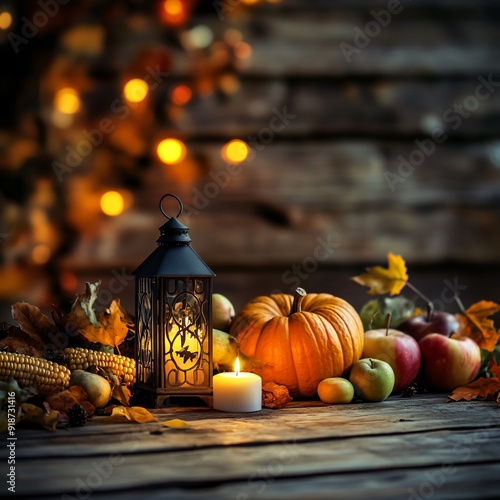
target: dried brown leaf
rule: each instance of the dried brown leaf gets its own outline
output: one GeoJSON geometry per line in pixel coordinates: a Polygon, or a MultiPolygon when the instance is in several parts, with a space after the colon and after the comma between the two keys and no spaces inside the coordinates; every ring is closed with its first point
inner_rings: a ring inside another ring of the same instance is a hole
{"type": "Polygon", "coordinates": [[[488,366],[488,367],[493,376],[499,378],[500,380],[500,366],[496,363],[494,358],[493,358],[489,361],[488,366]]]}
{"type": "Polygon", "coordinates": [[[63,412],[67,412],[75,404],[87,400],[88,395],[81,386],[75,385],[70,387],[66,390],[62,391],[51,396],[46,399],[47,404],[53,409],[59,411],[63,412]]]}
{"type": "Polygon", "coordinates": [[[16,338],[8,337],[0,340],[0,350],[8,352],[28,355],[33,356],[39,358],[43,358],[44,354],[42,351],[20,339],[16,338]]]}
{"type": "Polygon", "coordinates": [[[496,377],[486,378],[482,377],[464,386],[460,387],[454,390],[452,394],[448,398],[454,401],[464,400],[469,401],[476,399],[483,400],[493,398],[500,390],[500,379],[496,377]]]}
{"type": "Polygon", "coordinates": [[[457,314],[456,316],[459,323],[459,328],[456,335],[471,338],[479,345],[479,347],[488,351],[492,351],[499,339],[499,333],[495,328],[493,320],[488,317],[500,311],[500,305],[494,302],[482,300],[472,305],[462,314],[457,314]]]}
{"type": "Polygon", "coordinates": [[[286,386],[277,384],[273,382],[267,382],[262,388],[262,402],[263,406],[274,409],[285,408],[292,399],[286,386]]]}
{"type": "Polygon", "coordinates": [[[11,312],[13,319],[17,321],[22,331],[26,333],[31,340],[31,345],[41,350],[45,344],[52,343],[52,338],[58,334],[58,328],[52,323],[48,317],[44,315],[38,307],[24,302],[18,302],[11,306],[11,312]]]}

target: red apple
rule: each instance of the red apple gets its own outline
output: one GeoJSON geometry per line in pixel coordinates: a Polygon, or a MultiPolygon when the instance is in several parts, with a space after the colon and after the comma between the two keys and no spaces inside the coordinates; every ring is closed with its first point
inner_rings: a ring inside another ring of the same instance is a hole
{"type": "Polygon", "coordinates": [[[425,377],[432,387],[439,390],[451,391],[458,387],[465,385],[472,381],[476,377],[480,367],[481,361],[481,356],[480,349],[476,342],[469,338],[463,337],[448,337],[436,333],[432,333],[425,336],[419,343],[422,355],[422,370],[425,377]]]}
{"type": "Polygon", "coordinates": [[[362,358],[374,358],[387,362],[393,369],[395,376],[395,382],[393,393],[399,392],[413,382],[418,374],[421,361],[421,354],[418,342],[412,337],[398,330],[392,329],[377,329],[366,331],[364,335],[364,346],[362,354],[362,358]]]}
{"type": "Polygon", "coordinates": [[[458,329],[459,325],[454,315],[441,311],[434,311],[430,313],[427,313],[412,317],[399,324],[396,328],[410,335],[419,341],[425,336],[430,333],[438,333],[448,337],[458,329]]]}

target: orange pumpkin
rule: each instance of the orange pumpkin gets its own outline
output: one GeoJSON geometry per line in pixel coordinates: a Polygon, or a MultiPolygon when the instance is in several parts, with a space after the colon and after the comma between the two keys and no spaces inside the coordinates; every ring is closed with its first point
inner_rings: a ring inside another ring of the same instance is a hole
{"type": "Polygon", "coordinates": [[[292,396],[305,398],[316,397],[318,383],[326,378],[346,375],[353,364],[360,358],[363,348],[364,332],[361,320],[355,309],[344,300],[326,293],[310,294],[299,288],[295,295],[279,294],[257,297],[245,305],[236,315],[231,325],[230,334],[238,338],[242,352],[263,362],[265,366],[254,369],[263,379],[263,383],[273,382],[287,386],[292,396]]]}

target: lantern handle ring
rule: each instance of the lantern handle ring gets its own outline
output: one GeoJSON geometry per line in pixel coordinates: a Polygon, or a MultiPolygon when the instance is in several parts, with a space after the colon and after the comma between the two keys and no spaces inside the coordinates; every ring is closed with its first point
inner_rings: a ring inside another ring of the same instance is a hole
{"type": "Polygon", "coordinates": [[[168,193],[164,195],[163,195],[161,199],[160,198],[159,206],[162,213],[167,219],[171,219],[172,217],[170,216],[164,211],[163,206],[163,200],[167,197],[171,197],[175,198],[178,202],[180,207],[177,216],[174,217],[177,218],[182,214],[183,210],[183,206],[182,202],[179,197],[173,194],[168,193]]]}

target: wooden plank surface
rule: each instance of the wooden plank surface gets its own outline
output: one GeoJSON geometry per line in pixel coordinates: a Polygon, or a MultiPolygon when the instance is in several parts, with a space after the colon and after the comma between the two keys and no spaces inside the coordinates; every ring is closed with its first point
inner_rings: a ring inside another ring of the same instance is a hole
{"type": "MultiPolygon", "coordinates": [[[[151,423],[143,425],[119,424],[116,419],[97,417],[89,425],[66,432],[51,433],[23,430],[23,441],[20,445],[24,458],[36,458],[52,453],[59,455],[79,457],[84,455],[105,454],[115,451],[129,453],[129,443],[118,441],[117,436],[125,432],[134,444],[135,451],[140,447],[141,452],[158,450],[183,450],[193,448],[215,447],[253,443],[281,443],[283,434],[288,439],[312,440],[336,437],[343,438],[367,436],[393,435],[450,429],[477,429],[479,424],[470,421],[471,404],[458,405],[447,402],[445,396],[430,396],[410,399],[395,396],[382,405],[365,404],[359,403],[348,406],[337,406],[325,405],[319,402],[295,402],[279,412],[265,409],[258,413],[248,415],[221,413],[207,408],[195,409],[172,408],[152,411],[161,422],[174,418],[180,418],[189,423],[189,430],[183,432],[162,428],[160,423],[151,423]],[[433,404],[433,411],[430,416],[422,412],[422,401],[427,400],[433,404]],[[150,432],[163,431],[161,438],[150,432]]],[[[500,415],[494,413],[496,406],[491,403],[484,403],[480,409],[492,419],[485,419],[484,424],[479,426],[486,428],[500,424],[500,415]]]]}
{"type": "Polygon", "coordinates": [[[140,494],[145,498],[158,498],[167,491],[175,498],[234,498],[239,492],[255,499],[265,493],[264,498],[298,498],[306,492],[324,499],[331,488],[343,493],[337,498],[362,498],[374,484],[385,491],[389,498],[422,485],[425,478],[445,478],[437,489],[437,498],[449,498],[465,487],[470,496],[481,483],[485,499],[499,485],[500,477],[490,472],[500,467],[500,415],[495,402],[447,403],[444,395],[429,395],[410,398],[392,397],[384,403],[331,406],[316,402],[297,402],[282,410],[266,410],[253,414],[233,414],[216,412],[207,408],[170,408],[154,411],[161,421],[179,417],[190,423],[187,430],[162,429],[159,423],[143,424],[117,423],[105,417],[94,418],[86,427],[54,432],[19,429],[17,433],[16,454],[17,493],[27,498],[31,495],[53,497],[65,494],[77,497],[89,488],[96,497],[140,494]]]}
{"type": "MultiPolygon", "coordinates": [[[[376,475],[367,472],[330,474],[311,477],[285,478],[261,468],[245,481],[224,484],[211,488],[181,489],[177,487],[161,488],[149,491],[142,498],[153,500],[168,498],[183,500],[198,498],[210,500],[248,500],[252,499],[287,500],[321,499],[328,500],[364,500],[374,498],[383,500],[392,499],[421,499],[430,498],[454,500],[498,499],[498,464],[460,465],[452,465],[451,471],[444,473],[442,467],[433,467],[408,470],[397,469],[377,471],[376,475]]],[[[128,500],[136,500],[138,492],[133,490],[125,492],[113,492],[102,494],[98,491],[93,492],[93,498],[97,499],[106,498],[128,500]]]]}

